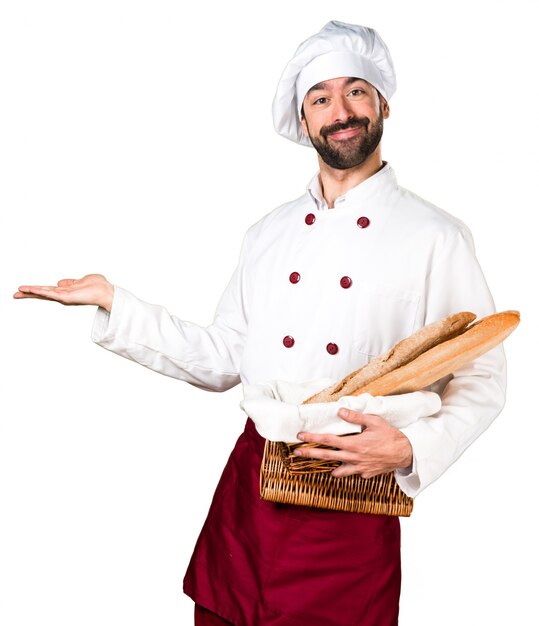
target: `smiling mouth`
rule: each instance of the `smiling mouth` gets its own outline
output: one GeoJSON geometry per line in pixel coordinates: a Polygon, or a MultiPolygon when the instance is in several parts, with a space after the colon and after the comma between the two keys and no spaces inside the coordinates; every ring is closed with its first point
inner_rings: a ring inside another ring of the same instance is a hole
{"type": "Polygon", "coordinates": [[[326,136],[329,138],[339,140],[345,140],[354,137],[360,133],[362,127],[356,127],[349,128],[331,133],[326,136]]]}

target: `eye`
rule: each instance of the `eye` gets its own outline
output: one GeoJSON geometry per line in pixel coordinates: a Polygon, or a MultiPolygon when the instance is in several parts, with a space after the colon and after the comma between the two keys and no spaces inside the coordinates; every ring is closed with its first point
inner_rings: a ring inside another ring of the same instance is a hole
{"type": "Polygon", "coordinates": [[[353,89],[349,92],[351,96],[358,96],[364,94],[365,92],[364,90],[358,87],[353,89]]]}
{"type": "Polygon", "coordinates": [[[313,105],[322,105],[326,103],[327,103],[328,99],[325,97],[320,97],[313,101],[313,105]]]}

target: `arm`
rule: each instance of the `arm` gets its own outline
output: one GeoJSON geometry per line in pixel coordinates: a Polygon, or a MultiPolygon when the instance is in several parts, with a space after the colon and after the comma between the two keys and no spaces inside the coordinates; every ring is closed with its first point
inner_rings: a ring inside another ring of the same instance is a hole
{"type": "Polygon", "coordinates": [[[244,242],[239,264],[219,303],[213,323],[206,328],[179,319],[169,314],[165,308],[144,302],[119,287],[113,287],[102,275],[90,275],[78,280],[62,280],[56,287],[22,286],[14,297],[23,298],[33,297],[55,301],[65,304],[91,304],[99,306],[92,331],[92,339],[101,346],[160,373],[180,379],[202,388],[215,391],[223,391],[239,383],[239,368],[247,327],[247,314],[245,264],[246,246],[244,242]]]}
{"type": "Polygon", "coordinates": [[[164,307],[144,302],[120,287],[116,287],[113,305],[110,313],[103,309],[98,309],[92,330],[92,340],[102,347],[162,374],[182,380],[201,388],[213,391],[223,391],[238,384],[240,360],[243,349],[245,330],[242,311],[238,311],[232,306],[236,280],[234,276],[221,300],[213,323],[207,328],[182,320],[170,314],[164,307]]]}
{"type": "MultiPolygon", "coordinates": [[[[400,430],[410,440],[414,455],[413,472],[396,471],[396,477],[402,489],[409,495],[414,496],[437,479],[492,422],[502,410],[505,400],[506,378],[506,363],[503,347],[500,345],[457,371],[450,377],[432,386],[441,395],[442,408],[435,416],[420,420],[400,430]]],[[[457,233],[444,255],[434,267],[428,279],[425,301],[425,323],[442,317],[452,310],[471,310],[480,318],[496,312],[493,300],[475,255],[472,238],[469,232],[464,229],[457,233]]]]}
{"type": "MultiPolygon", "coordinates": [[[[397,482],[408,495],[414,496],[441,475],[490,424],[503,407],[505,392],[505,362],[503,347],[499,346],[433,386],[433,390],[441,394],[442,408],[435,416],[421,419],[399,430],[385,424],[379,418],[350,411],[348,415],[340,414],[343,419],[366,427],[362,433],[343,438],[326,435],[300,434],[303,440],[338,447],[339,451],[318,450],[308,451],[311,457],[343,461],[342,465],[332,473],[335,477],[358,473],[367,478],[395,469],[397,482]]],[[[418,326],[437,320],[457,311],[471,310],[481,318],[494,312],[494,304],[473,250],[473,243],[468,231],[464,229],[456,233],[440,254],[427,280],[422,317],[418,321],[418,326]]]]}

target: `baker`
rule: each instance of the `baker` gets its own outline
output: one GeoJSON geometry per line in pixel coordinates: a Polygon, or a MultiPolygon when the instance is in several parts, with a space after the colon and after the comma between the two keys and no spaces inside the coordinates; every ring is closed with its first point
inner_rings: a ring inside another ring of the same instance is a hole
{"type": "MultiPolygon", "coordinates": [[[[61,281],[55,287],[21,286],[15,298],[39,297],[64,303],[99,305],[91,337],[100,345],[159,372],[215,392],[270,380],[298,382],[320,378],[339,379],[424,325],[457,311],[470,310],[482,318],[496,309],[475,255],[470,232],[461,221],[399,186],[392,168],[382,159],[380,142],[396,84],[390,53],[373,29],[334,21],[301,44],[280,79],[272,107],[276,132],[291,140],[317,149],[319,169],[300,198],[276,208],[247,231],[237,268],[220,301],[212,325],[204,328],[171,316],[164,308],[145,303],[99,274],[61,281]]],[[[400,531],[397,517],[348,513],[274,504],[259,499],[259,473],[264,441],[249,419],[223,472],[184,580],[184,591],[195,600],[195,624],[233,624],[237,626],[394,626],[398,621],[400,582],[400,531]]],[[[341,418],[366,427],[365,431],[347,438],[348,449],[334,453],[344,463],[338,471],[371,476],[393,470],[400,488],[412,497],[438,478],[487,427],[503,407],[505,387],[505,360],[500,346],[432,387],[443,400],[439,412],[398,430],[379,417],[350,412],[341,418]]],[[[318,433],[302,433],[304,441],[319,441],[318,433]]]]}

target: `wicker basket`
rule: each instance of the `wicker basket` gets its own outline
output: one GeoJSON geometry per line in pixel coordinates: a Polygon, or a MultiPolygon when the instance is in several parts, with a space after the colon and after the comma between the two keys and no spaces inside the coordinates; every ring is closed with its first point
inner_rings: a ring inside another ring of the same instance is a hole
{"type": "Polygon", "coordinates": [[[262,499],[279,503],[299,505],[343,511],[410,517],[413,506],[413,499],[405,495],[399,487],[392,472],[369,479],[362,479],[358,474],[340,478],[332,477],[327,467],[320,471],[291,472],[287,466],[286,461],[290,453],[287,445],[281,442],[266,441],[260,474],[260,491],[262,499]]]}

